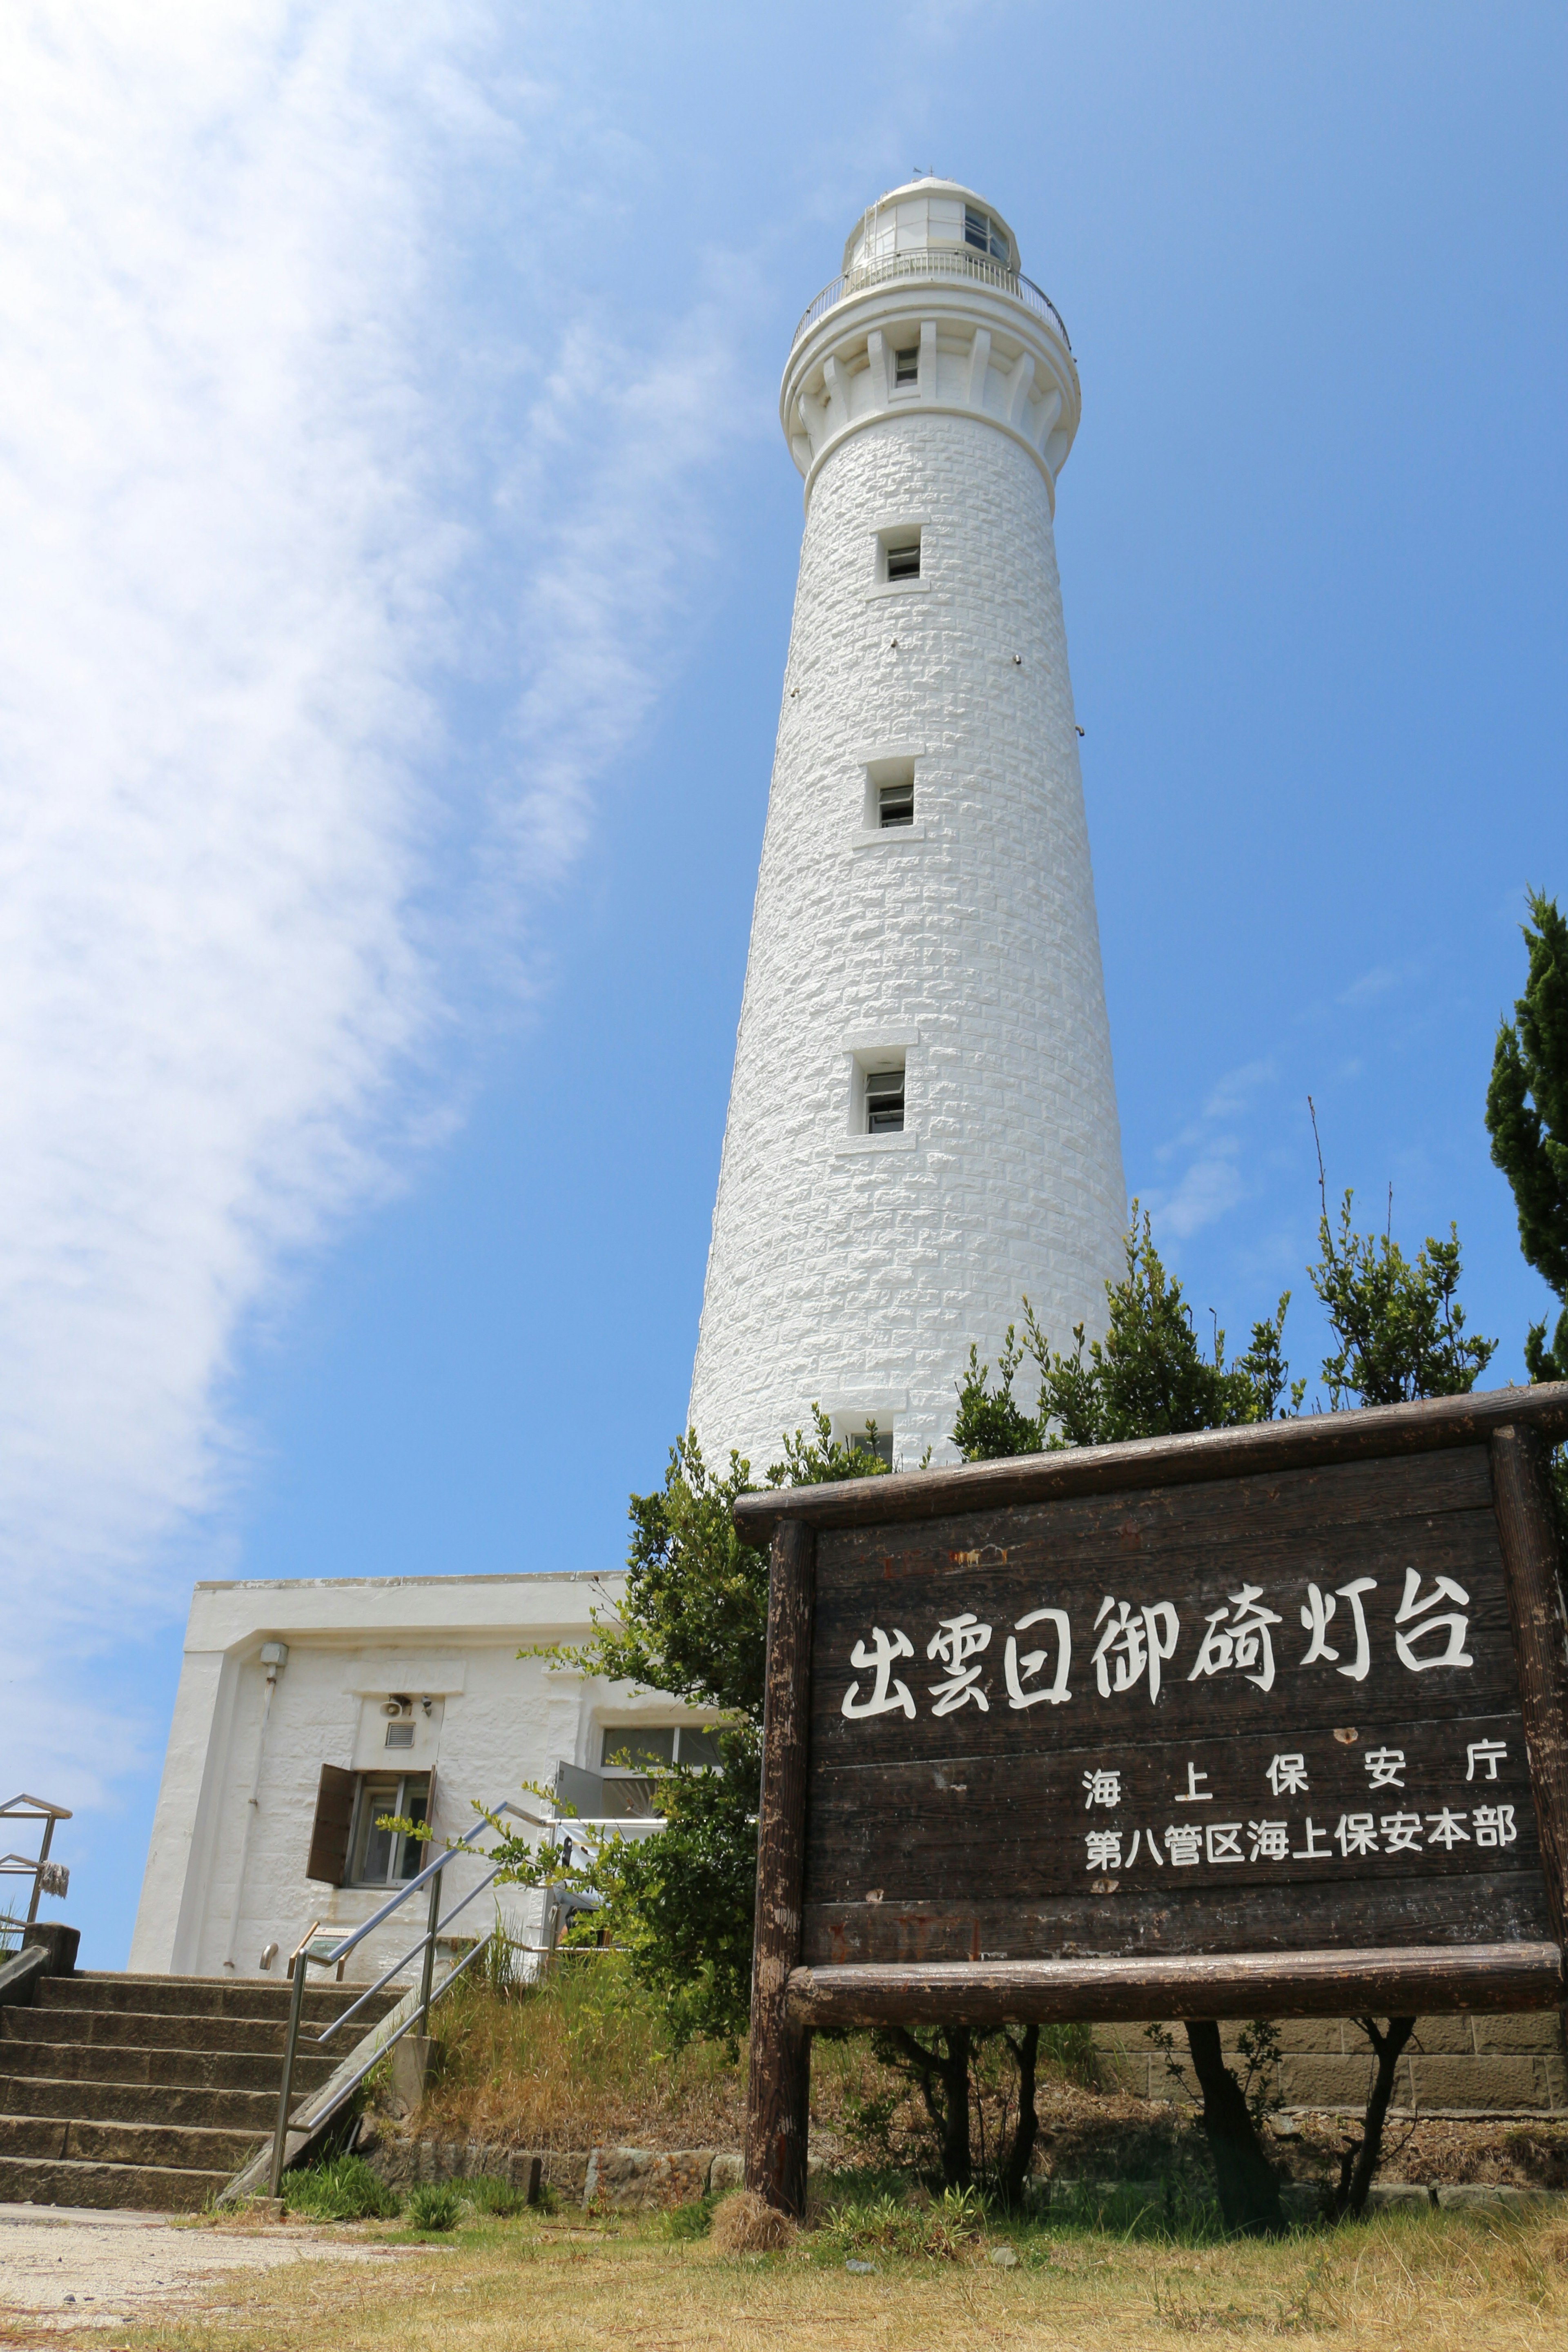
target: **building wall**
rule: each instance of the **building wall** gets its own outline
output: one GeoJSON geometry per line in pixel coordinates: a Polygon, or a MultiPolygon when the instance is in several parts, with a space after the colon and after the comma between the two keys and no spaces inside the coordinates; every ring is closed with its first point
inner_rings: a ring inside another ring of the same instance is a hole
{"type": "MultiPolygon", "coordinates": [[[[438,1838],[459,1836],[476,1822],[475,1801],[493,1809],[509,1800],[542,1811],[524,1784],[549,1786],[558,1762],[596,1767],[600,1725],[694,1719],[668,1701],[516,1654],[522,1647],[582,1639],[619,1591],[620,1577],[547,1576],[199,1583],[193,1597],[184,1656],[130,1962],[132,1971],[257,1976],[268,1943],[287,1956],[314,1922],[341,1932],[367,1919],[393,1891],[312,1883],[304,1876],[321,1767],[435,1772],[434,1828],[438,1838]],[[383,1704],[394,1693],[414,1696],[415,1748],[388,1752],[383,1704]],[[289,1647],[268,1710],[261,1645],[275,1640],[289,1647]]],[[[358,1948],[344,1980],[367,1982],[400,1956],[424,1925],[410,1906],[358,1948]]],[[[500,1896],[510,1933],[537,1941],[541,1899],[512,1889],[500,1896]]],[[[452,1928],[453,1935],[488,1934],[498,1914],[489,1893],[452,1928]]],[[[454,1862],[444,1884],[444,1908],[482,1874],[477,1862],[454,1862]]]]}
{"type": "MultiPolygon", "coordinates": [[[[1104,1280],[1119,1271],[1125,1202],[1093,891],[1047,476],[1035,452],[976,415],[900,413],[859,422],[819,464],[810,497],[693,1382],[691,1418],[710,1454],[739,1445],[760,1468],[816,1402],[892,1422],[901,1464],[950,1453],[956,1380],[973,1340],[992,1360],[1026,1291],[1058,1344],[1077,1321],[1102,1322],[1104,1280]],[[879,1045],[905,1051],[906,1131],[885,1139],[851,1134],[855,1055],[879,1045]],[[917,823],[909,832],[866,832],[868,763],[890,753],[914,755],[917,823]],[[878,532],[921,521],[921,578],[908,587],[876,584],[878,532]]],[[[964,367],[969,351],[937,347],[935,389],[964,367]]],[[[863,367],[842,397],[856,416],[863,367]]]]}

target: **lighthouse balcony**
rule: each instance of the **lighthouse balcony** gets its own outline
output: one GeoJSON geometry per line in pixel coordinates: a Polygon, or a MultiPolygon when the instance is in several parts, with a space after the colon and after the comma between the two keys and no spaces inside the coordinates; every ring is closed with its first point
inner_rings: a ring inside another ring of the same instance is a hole
{"type": "Polygon", "coordinates": [[[858,261],[824,288],[804,312],[792,339],[791,351],[824,315],[843,301],[904,279],[965,280],[1009,295],[1022,303],[1056,333],[1070,353],[1070,340],[1062,318],[1047,296],[1026,276],[989,255],[973,251],[964,247],[927,246],[922,248],[869,256],[858,261]]]}

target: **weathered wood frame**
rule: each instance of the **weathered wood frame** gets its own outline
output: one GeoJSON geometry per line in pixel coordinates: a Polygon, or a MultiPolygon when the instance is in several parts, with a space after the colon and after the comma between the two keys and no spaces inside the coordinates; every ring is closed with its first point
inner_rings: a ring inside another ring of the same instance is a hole
{"type": "Polygon", "coordinates": [[[1568,1434],[1568,1382],[800,1489],[750,1494],[736,1504],[735,1525],[747,1542],[772,1547],[746,2155],[746,2185],[784,2210],[799,2213],[805,2192],[810,2035],[814,2028],[893,2022],[1110,2021],[1552,2008],[1563,2003],[1568,1926],[1568,1632],[1549,1465],[1550,1446],[1568,1434]],[[1477,1444],[1488,1446],[1552,1941],[1207,1956],[801,1967],[816,1536],[824,1529],[889,1525],[1081,1495],[1207,1481],[1477,1444]]]}

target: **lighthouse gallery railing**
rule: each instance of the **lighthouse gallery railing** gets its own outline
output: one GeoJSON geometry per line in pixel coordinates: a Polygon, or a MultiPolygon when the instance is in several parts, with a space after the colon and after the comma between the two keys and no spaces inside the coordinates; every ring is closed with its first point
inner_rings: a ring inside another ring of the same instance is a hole
{"type": "Polygon", "coordinates": [[[1031,280],[994,259],[962,248],[928,247],[859,263],[825,286],[804,312],[792,339],[792,349],[816,320],[841,302],[878,287],[904,278],[939,277],[963,278],[984,284],[1012,296],[1053,327],[1070,353],[1071,344],[1064,320],[1047,296],[1031,280]]]}

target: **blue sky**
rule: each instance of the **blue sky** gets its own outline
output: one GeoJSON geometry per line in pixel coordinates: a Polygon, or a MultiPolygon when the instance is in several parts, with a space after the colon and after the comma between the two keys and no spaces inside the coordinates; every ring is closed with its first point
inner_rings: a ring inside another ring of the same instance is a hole
{"type": "Polygon", "coordinates": [[[626,1491],[656,1482],[686,1401],[801,524],[800,486],[775,423],[789,334],[866,201],[925,165],[990,195],[1073,332],[1085,402],[1058,523],[1130,1189],[1142,1195],[1194,1306],[1239,1333],[1289,1286],[1292,1360],[1314,1371],[1323,1339],[1303,1278],[1318,1207],[1307,1094],[1316,1098],[1331,1179],[1408,1244],[1458,1220],[1469,1308],[1509,1377],[1545,1291],[1523,1265],[1479,1116],[1496,1020],[1521,983],[1523,887],[1568,888],[1563,739],[1565,19],[1548,7],[1144,5],[584,9],[241,0],[226,11],[99,1],[18,13],[0,36],[9,253],[0,265],[6,583],[0,669],[7,866],[4,1253],[7,1780],[79,1807],[61,1843],[92,1962],[124,1959],[193,1579],[602,1567],[623,1555],[626,1491]]]}

